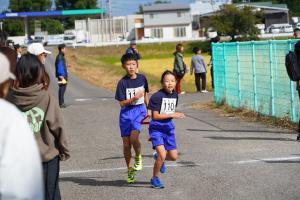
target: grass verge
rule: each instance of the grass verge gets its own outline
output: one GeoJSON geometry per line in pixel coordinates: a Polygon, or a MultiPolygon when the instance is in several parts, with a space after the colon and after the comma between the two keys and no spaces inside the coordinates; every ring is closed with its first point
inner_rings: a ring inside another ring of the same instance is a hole
{"type": "Polygon", "coordinates": [[[293,131],[297,130],[298,126],[297,123],[291,122],[289,118],[287,117],[283,118],[279,118],[268,116],[266,116],[256,112],[242,108],[233,108],[225,104],[217,104],[213,102],[209,102],[211,103],[195,103],[191,106],[196,109],[207,109],[212,110],[224,117],[238,117],[242,119],[243,120],[250,122],[259,122],[271,127],[275,127],[284,129],[288,129],[293,131]]]}

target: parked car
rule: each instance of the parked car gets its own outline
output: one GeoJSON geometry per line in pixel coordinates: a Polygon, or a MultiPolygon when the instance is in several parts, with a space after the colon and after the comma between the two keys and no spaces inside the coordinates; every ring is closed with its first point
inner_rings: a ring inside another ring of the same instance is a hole
{"type": "Polygon", "coordinates": [[[48,35],[48,38],[47,45],[56,45],[63,44],[64,42],[64,36],[62,35],[48,35]]]}
{"type": "Polygon", "coordinates": [[[271,27],[269,32],[272,33],[280,33],[281,32],[281,28],[279,27],[271,27]]]}
{"type": "Polygon", "coordinates": [[[281,32],[288,33],[289,33],[293,32],[293,28],[292,25],[287,25],[289,24],[282,26],[281,28],[281,32]]]}

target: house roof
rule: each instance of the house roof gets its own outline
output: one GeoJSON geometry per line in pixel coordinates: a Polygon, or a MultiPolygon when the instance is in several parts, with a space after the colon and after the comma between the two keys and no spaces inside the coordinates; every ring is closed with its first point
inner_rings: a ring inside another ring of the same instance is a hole
{"type": "Polygon", "coordinates": [[[145,12],[162,11],[179,10],[190,10],[190,5],[188,4],[181,4],[165,3],[160,3],[162,4],[145,5],[143,7],[143,11],[145,12]]]}
{"type": "Polygon", "coordinates": [[[244,3],[234,4],[238,7],[248,6],[253,7],[265,9],[269,9],[280,10],[288,11],[289,10],[286,4],[274,4],[271,2],[255,2],[251,3],[244,3]]]}

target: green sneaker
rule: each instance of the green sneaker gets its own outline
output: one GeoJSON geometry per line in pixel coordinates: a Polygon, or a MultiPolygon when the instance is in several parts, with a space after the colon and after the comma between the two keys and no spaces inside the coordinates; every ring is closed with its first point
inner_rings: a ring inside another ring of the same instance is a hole
{"type": "Polygon", "coordinates": [[[128,174],[127,183],[134,183],[135,181],[135,170],[133,168],[129,168],[128,170],[128,174]]]}
{"type": "Polygon", "coordinates": [[[139,156],[135,156],[135,162],[133,166],[133,169],[137,171],[143,170],[142,169],[142,157],[140,154],[139,156]]]}

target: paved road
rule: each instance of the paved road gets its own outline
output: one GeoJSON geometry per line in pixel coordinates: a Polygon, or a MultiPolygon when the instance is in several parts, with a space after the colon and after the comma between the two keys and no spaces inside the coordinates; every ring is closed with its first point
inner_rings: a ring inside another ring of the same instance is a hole
{"type": "MultiPolygon", "coordinates": [[[[152,172],[153,163],[151,145],[147,140],[147,128],[144,127],[141,137],[144,169],[136,175],[137,182],[133,184],[127,184],[125,163],[122,154],[122,143],[119,135],[118,122],[119,105],[115,100],[112,92],[97,88],[71,75],[66,95],[67,108],[62,110],[68,132],[70,148],[72,157],[69,161],[61,163],[61,170],[60,183],[63,199],[71,200],[108,199],[141,199],[150,200],[155,199],[178,200],[182,199],[189,200],[232,200],[239,199],[243,200],[262,199],[276,200],[283,199],[300,199],[300,144],[295,141],[295,135],[286,133],[287,131],[269,128],[257,123],[247,123],[235,118],[223,118],[212,112],[195,110],[190,107],[191,102],[212,100],[211,94],[189,94],[181,96],[179,109],[187,115],[185,119],[175,121],[178,146],[180,154],[177,162],[168,162],[167,173],[162,176],[166,188],[162,190],[155,190],[150,187],[149,182],[152,172]]],[[[47,65],[53,79],[53,60],[48,60],[47,65]]],[[[57,87],[54,83],[51,87],[56,96],[57,87]]]]}

